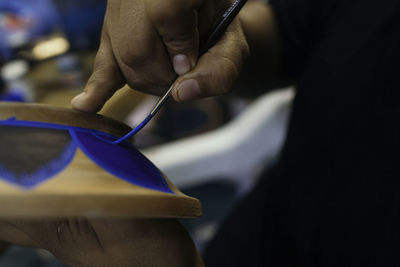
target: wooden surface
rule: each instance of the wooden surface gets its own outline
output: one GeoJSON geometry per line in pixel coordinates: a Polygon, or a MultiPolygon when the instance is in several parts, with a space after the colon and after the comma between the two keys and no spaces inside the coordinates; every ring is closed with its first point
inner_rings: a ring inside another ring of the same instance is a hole
{"type": "MultiPolygon", "coordinates": [[[[61,172],[30,190],[10,184],[0,179],[0,217],[5,218],[16,217],[33,218],[74,216],[119,217],[176,217],[196,217],[201,215],[201,206],[199,201],[183,194],[167,180],[174,194],[165,193],[137,186],[122,180],[107,172],[92,161],[78,148],[72,162],[61,172]]],[[[6,119],[10,117],[16,117],[21,120],[29,120],[58,123],[69,125],[102,130],[112,134],[124,132],[130,128],[118,122],[97,115],[80,113],[65,109],[38,105],[0,103],[0,119],[6,119]]],[[[46,148],[51,145],[52,137],[48,133],[43,132],[42,136],[37,134],[28,138],[24,138],[25,142],[32,142],[37,139],[45,148],[38,146],[32,151],[24,151],[24,146],[20,146],[17,154],[23,157],[22,163],[34,159],[25,155],[35,155],[46,158],[46,148]],[[40,138],[45,138],[49,143],[40,142],[40,138]]],[[[0,147],[0,156],[5,160],[11,148],[0,147]]],[[[4,145],[4,139],[7,139],[7,134],[3,133],[1,137],[4,145]]],[[[59,136],[54,138],[57,142],[61,140],[59,136]]],[[[10,161],[9,165],[13,165],[14,160],[10,161]]]]}
{"type": "Polygon", "coordinates": [[[0,107],[0,120],[4,120],[13,117],[15,117],[20,120],[46,122],[85,128],[93,129],[105,132],[117,136],[121,136],[130,131],[130,127],[117,121],[101,115],[81,112],[70,109],[40,104],[25,104],[6,102],[1,102],[0,107]]]}

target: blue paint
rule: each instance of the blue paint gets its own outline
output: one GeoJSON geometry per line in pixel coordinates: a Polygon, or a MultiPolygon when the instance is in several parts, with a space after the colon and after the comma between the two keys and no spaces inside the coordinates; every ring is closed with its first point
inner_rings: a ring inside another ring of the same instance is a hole
{"type": "Polygon", "coordinates": [[[86,155],[89,158],[103,169],[119,178],[136,185],[167,193],[174,193],[169,187],[160,171],[144,156],[128,142],[125,141],[129,136],[122,140],[112,135],[102,132],[96,130],[51,123],[18,120],[14,118],[6,120],[0,120],[0,125],[23,127],[34,127],[59,130],[67,130],[72,138],[71,143],[64,152],[63,156],[39,170],[33,177],[29,173],[22,180],[26,182],[20,183],[14,181],[20,181],[0,166],[0,177],[8,181],[26,188],[31,188],[48,179],[62,170],[70,163],[75,153],[76,147],[79,147],[86,155]]]}
{"type": "Polygon", "coordinates": [[[154,165],[130,144],[126,143],[122,145],[114,145],[104,141],[89,133],[76,131],[70,131],[71,136],[85,154],[101,167],[116,176],[128,182],[141,186],[163,192],[169,193],[173,193],[167,184],[163,176],[154,165]]]}
{"type": "Polygon", "coordinates": [[[28,173],[16,174],[10,171],[5,167],[0,164],[0,179],[3,179],[9,183],[23,187],[25,189],[31,189],[35,187],[59,173],[68,166],[74,157],[77,147],[74,142],[70,142],[65,148],[60,157],[56,158],[47,164],[41,167],[36,171],[32,173],[28,173]]]}
{"type": "Polygon", "coordinates": [[[150,114],[138,125],[132,130],[127,134],[119,139],[111,143],[114,144],[121,144],[119,143],[123,142],[129,138],[134,135],[139,131],[150,121],[153,116],[150,114]]]}

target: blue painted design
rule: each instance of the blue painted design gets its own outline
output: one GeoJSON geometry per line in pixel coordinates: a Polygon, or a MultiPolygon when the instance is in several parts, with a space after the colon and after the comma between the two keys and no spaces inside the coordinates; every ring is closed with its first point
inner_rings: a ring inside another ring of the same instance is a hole
{"type": "MultiPolygon", "coordinates": [[[[49,164],[36,174],[31,180],[36,180],[40,182],[30,181],[25,183],[24,187],[28,188],[32,187],[45,180],[57,173],[51,168],[58,169],[64,161],[64,167],[69,164],[74,154],[68,149],[72,149],[75,152],[77,146],[95,163],[110,173],[130,183],[166,193],[174,193],[169,187],[160,171],[144,156],[128,142],[124,141],[117,144],[113,144],[120,139],[112,135],[102,132],[96,130],[51,123],[18,120],[13,118],[6,120],[0,120],[0,126],[3,125],[25,127],[35,127],[59,130],[67,130],[72,138],[71,144],[64,152],[63,157],[49,164]]],[[[0,177],[4,172],[4,177],[12,177],[12,174],[9,173],[0,166],[0,177]]],[[[29,181],[30,173],[23,179],[29,181]]],[[[15,181],[14,177],[6,180],[15,181]]]]}
{"type": "Polygon", "coordinates": [[[114,145],[97,138],[95,135],[84,132],[75,131],[71,130],[70,133],[73,139],[84,152],[90,158],[101,167],[116,176],[128,182],[141,186],[163,192],[169,193],[173,193],[167,184],[163,176],[153,164],[128,142],[120,145],[114,145]]]}
{"type": "Polygon", "coordinates": [[[150,114],[138,125],[132,130],[127,134],[119,139],[112,142],[112,144],[119,144],[123,142],[129,138],[134,135],[139,131],[145,126],[146,126],[149,121],[150,121],[153,116],[150,114]]]}
{"type": "Polygon", "coordinates": [[[26,173],[16,174],[10,171],[5,167],[0,164],[0,178],[12,184],[23,187],[25,189],[31,189],[37,186],[60,172],[67,167],[74,157],[76,150],[77,146],[74,142],[70,142],[65,148],[60,157],[56,158],[45,165],[41,167],[33,173],[26,173]]]}

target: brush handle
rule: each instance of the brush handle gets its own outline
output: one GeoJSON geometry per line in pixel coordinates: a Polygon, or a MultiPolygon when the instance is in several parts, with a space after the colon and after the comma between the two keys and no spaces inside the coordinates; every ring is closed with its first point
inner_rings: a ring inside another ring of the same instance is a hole
{"type": "Polygon", "coordinates": [[[215,25],[206,41],[205,43],[200,46],[200,53],[198,54],[202,55],[206,52],[213,46],[216,44],[216,43],[221,37],[227,28],[231,23],[240,11],[241,9],[247,1],[248,0],[235,0],[235,1],[227,11],[226,11],[215,25]]]}

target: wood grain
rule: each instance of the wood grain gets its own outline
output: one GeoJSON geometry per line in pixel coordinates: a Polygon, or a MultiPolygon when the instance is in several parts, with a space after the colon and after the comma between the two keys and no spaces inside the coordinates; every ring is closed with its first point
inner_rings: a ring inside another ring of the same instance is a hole
{"type": "Polygon", "coordinates": [[[0,107],[0,120],[5,120],[14,117],[20,120],[45,122],[50,123],[55,123],[77,127],[93,129],[105,132],[119,137],[125,134],[131,130],[129,126],[117,121],[98,114],[96,114],[81,112],[66,108],[58,107],[54,107],[49,105],[39,104],[25,104],[6,102],[1,102],[0,107]]]}

